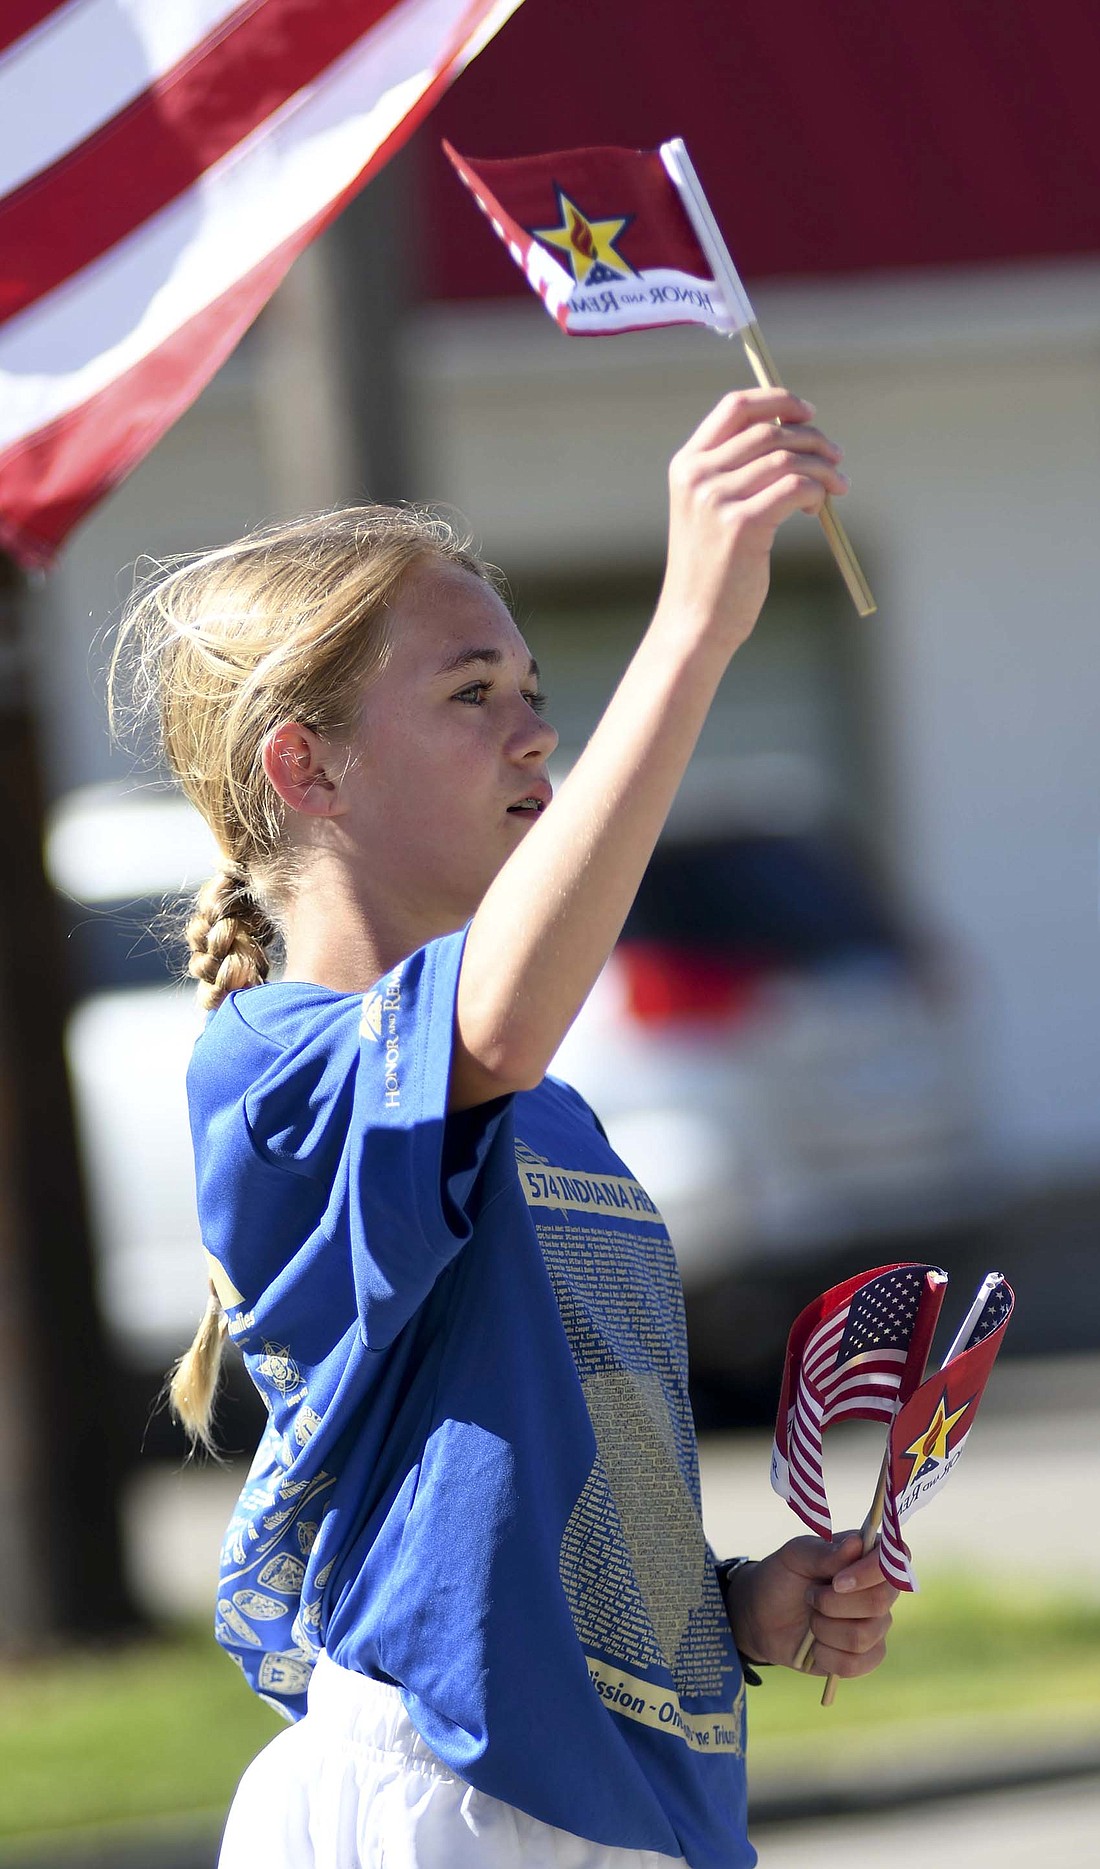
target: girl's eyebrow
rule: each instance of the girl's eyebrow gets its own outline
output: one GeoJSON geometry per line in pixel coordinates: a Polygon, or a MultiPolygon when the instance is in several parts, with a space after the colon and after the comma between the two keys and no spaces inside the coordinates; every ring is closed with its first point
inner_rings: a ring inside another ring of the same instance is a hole
{"type": "MultiPolygon", "coordinates": [[[[438,669],[440,675],[455,673],[477,664],[499,667],[506,661],[503,654],[497,647],[465,648],[438,669]]],[[[531,658],[527,675],[539,681],[540,673],[537,662],[531,658]]]]}

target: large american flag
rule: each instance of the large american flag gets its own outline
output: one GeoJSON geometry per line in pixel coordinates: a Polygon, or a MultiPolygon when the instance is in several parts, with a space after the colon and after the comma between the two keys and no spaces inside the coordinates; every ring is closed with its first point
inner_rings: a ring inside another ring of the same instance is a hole
{"type": "Polygon", "coordinates": [[[140,460],[224,361],[299,253],[397,148],[459,72],[519,5],[521,0],[64,0],[6,0],[0,11],[0,545],[28,565],[48,563],[71,526],[140,460]]]}
{"type": "Polygon", "coordinates": [[[947,1274],[928,1264],[900,1263],[866,1272],[830,1289],[800,1314],[790,1332],[773,1450],[772,1485],[808,1525],[822,1537],[831,1537],[832,1527],[823,1472],[823,1434],[835,1422],[859,1418],[892,1421],[898,1409],[921,1381],[943,1295],[947,1274]]]}

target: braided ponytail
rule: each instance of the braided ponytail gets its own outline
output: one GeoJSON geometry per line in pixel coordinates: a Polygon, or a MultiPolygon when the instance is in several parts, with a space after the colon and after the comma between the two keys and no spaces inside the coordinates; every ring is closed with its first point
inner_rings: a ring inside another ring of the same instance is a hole
{"type": "Polygon", "coordinates": [[[275,937],[275,927],[251,890],[244,872],[228,862],[200,891],[185,932],[190,954],[187,973],[199,983],[198,996],[203,1010],[214,1010],[231,991],[264,984],[271,966],[266,950],[275,937]]]}
{"type": "Polygon", "coordinates": [[[227,1320],[214,1286],[211,1281],[207,1305],[191,1345],[174,1367],[169,1384],[169,1402],[172,1413],[183,1426],[193,1445],[200,1444],[211,1454],[216,1452],[212,1434],[213,1404],[219,1376],[227,1320]]]}

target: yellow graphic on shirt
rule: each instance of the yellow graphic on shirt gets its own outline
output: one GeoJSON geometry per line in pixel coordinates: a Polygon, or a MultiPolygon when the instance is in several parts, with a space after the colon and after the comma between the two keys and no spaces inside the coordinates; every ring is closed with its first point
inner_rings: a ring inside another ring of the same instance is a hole
{"type": "Polygon", "coordinates": [[[292,1557],[281,1554],[271,1559],[259,1572],[257,1582],[287,1595],[294,1595],[300,1593],[305,1574],[305,1565],[292,1557]]]}
{"type": "Polygon", "coordinates": [[[529,1154],[521,1161],[517,1153],[517,1165],[522,1189],[529,1206],[550,1208],[562,1212],[621,1215],[664,1228],[662,1216],[651,1198],[633,1177],[564,1170],[533,1162],[529,1154]]]}
{"type": "Polygon", "coordinates": [[[238,1591],[233,1594],[232,1601],[236,1608],[253,1622],[275,1620],[285,1613],[286,1605],[279,1600],[255,1590],[248,1589],[238,1591]]]}
{"type": "Polygon", "coordinates": [[[306,1692],[310,1681],[315,1657],[311,1650],[302,1649],[294,1651],[266,1653],[257,1672],[257,1690],[286,1698],[306,1692]]]}
{"type": "Polygon", "coordinates": [[[286,1400],[292,1400],[300,1393],[305,1394],[303,1381],[297,1364],[286,1347],[265,1340],[263,1344],[263,1354],[258,1358],[256,1367],[258,1375],[271,1385],[286,1400]]]}
{"type": "Polygon", "coordinates": [[[517,1142],[517,1166],[581,1382],[596,1443],[596,1457],[565,1529],[559,1555],[560,1576],[595,1689],[614,1712],[675,1735],[693,1748],[740,1753],[743,1747],[743,1686],[734,1694],[728,1625],[701,1522],[694,1430],[685,1388],[686,1346],[681,1288],[671,1246],[655,1205],[632,1178],[553,1166],[517,1142]],[[720,1712],[694,1713],[686,1703],[705,1698],[727,1702],[720,1712]],[[642,1678],[642,1669],[671,1675],[675,1692],[642,1678]]]}
{"type": "Polygon", "coordinates": [[[694,1749],[713,1753],[724,1752],[740,1755],[743,1751],[743,1685],[730,1712],[698,1714],[684,1709],[677,1693],[663,1692],[651,1683],[586,1655],[590,1679],[602,1700],[617,1712],[658,1730],[675,1733],[694,1749]]]}
{"type": "Polygon", "coordinates": [[[304,1402],[297,1411],[294,1422],[293,1437],[299,1448],[304,1447],[321,1424],[321,1416],[304,1402]]]}
{"type": "Polygon", "coordinates": [[[222,1620],[241,1642],[245,1642],[258,1648],[262,1646],[261,1637],[249,1625],[231,1601],[226,1598],[218,1598],[217,1609],[222,1620]]]}
{"type": "Polygon", "coordinates": [[[220,1262],[208,1249],[204,1248],[208,1276],[216,1292],[222,1307],[226,1311],[245,1302],[243,1296],[237,1288],[220,1262]]]}

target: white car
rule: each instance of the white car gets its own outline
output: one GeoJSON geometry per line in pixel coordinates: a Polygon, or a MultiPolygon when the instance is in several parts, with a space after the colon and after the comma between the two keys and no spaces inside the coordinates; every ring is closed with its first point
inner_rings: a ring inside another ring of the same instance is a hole
{"type": "MultiPolygon", "coordinates": [[[[591,1101],[618,1152],[648,1187],[668,1223],[687,1290],[696,1366],[745,1357],[745,1332],[729,1330],[714,1295],[730,1277],[755,1276],[774,1298],[776,1329],[756,1335],[756,1351],[773,1361],[792,1311],[786,1287],[794,1268],[846,1244],[951,1225],[983,1211],[990,1194],[973,1078],[977,1043],[972,1009],[943,958],[905,938],[848,852],[821,829],[761,813],[734,825],[684,808],[673,814],[618,946],[551,1067],[591,1101]]],[[[70,1025],[69,1052],[93,1214],[104,1315],[127,1362],[160,1369],[188,1341],[204,1297],[182,1076],[201,1019],[191,989],[168,983],[182,952],[141,933],[160,897],[197,884],[213,867],[208,835],[188,805],[163,794],[97,788],[69,799],[55,819],[49,845],[51,872],[74,908],[74,944],[84,943],[88,989],[70,1025]]]]}
{"type": "Polygon", "coordinates": [[[976,1017],[947,949],[906,937],[843,842],[824,831],[741,828],[664,837],[655,854],[620,942],[551,1067],[591,1101],[616,1149],[643,1180],[667,1220],[688,1292],[735,1270],[801,1258],[832,1246],[953,1225],[985,1211],[992,1193],[975,1072],[981,1049],[976,1017]]]}

